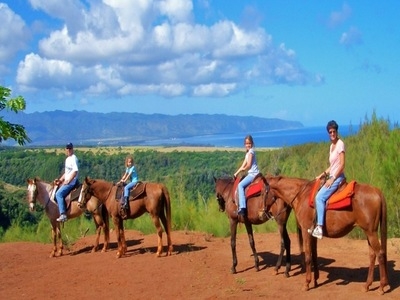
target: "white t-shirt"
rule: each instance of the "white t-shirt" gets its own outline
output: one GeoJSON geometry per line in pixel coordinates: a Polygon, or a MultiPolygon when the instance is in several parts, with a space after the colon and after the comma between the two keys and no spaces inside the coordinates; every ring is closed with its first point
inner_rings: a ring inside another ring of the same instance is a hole
{"type": "Polygon", "coordinates": [[[248,159],[248,155],[252,154],[252,158],[251,165],[250,169],[248,170],[248,174],[255,176],[260,173],[259,172],[259,171],[256,158],[255,152],[253,148],[250,148],[248,152],[246,154],[246,160],[248,159]]]}
{"type": "Polygon", "coordinates": [[[71,154],[73,155],[67,157],[65,161],[65,167],[64,180],[68,181],[72,185],[76,183],[78,176],[78,161],[77,156],[76,158],[75,154],[71,154]],[[76,171],[77,173],[76,173],[75,177],[72,178],[73,172],[76,171]]]}

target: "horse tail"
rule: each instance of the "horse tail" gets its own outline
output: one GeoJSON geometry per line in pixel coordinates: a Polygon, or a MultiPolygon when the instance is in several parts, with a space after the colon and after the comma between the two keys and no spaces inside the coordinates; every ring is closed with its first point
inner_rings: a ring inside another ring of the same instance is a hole
{"type": "Polygon", "coordinates": [[[381,207],[380,226],[381,244],[381,248],[385,255],[385,259],[386,261],[387,249],[387,211],[386,200],[384,196],[381,191],[381,207]]]}
{"type": "Polygon", "coordinates": [[[165,229],[167,234],[169,235],[171,232],[171,222],[172,224],[171,217],[171,205],[170,196],[168,190],[165,185],[162,185],[162,189],[164,200],[164,210],[166,214],[167,224],[165,229]]]}

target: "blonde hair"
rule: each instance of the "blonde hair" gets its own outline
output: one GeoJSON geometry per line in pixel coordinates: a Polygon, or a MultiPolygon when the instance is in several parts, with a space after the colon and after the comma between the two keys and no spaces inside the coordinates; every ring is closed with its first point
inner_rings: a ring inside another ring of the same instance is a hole
{"type": "Polygon", "coordinates": [[[133,165],[134,162],[133,157],[130,155],[126,157],[125,162],[125,166],[128,166],[128,161],[130,161],[131,160],[133,165]]]}

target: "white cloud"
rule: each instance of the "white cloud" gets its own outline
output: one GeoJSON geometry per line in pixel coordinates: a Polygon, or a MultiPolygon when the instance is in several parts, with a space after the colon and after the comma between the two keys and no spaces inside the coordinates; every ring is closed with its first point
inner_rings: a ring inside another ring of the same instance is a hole
{"type": "Polygon", "coordinates": [[[294,51],[282,45],[277,47],[273,45],[272,38],[263,28],[254,26],[249,30],[229,20],[221,21],[210,26],[194,23],[193,4],[191,0],[109,0],[84,2],[76,0],[61,1],[47,0],[30,0],[33,7],[63,21],[60,28],[56,28],[39,42],[39,53],[29,53],[19,65],[17,79],[18,83],[25,87],[61,90],[80,90],[92,95],[107,93],[111,95],[128,95],[133,93],[148,94],[156,94],[167,97],[186,95],[195,96],[226,96],[257,81],[262,83],[303,84],[307,82],[309,76],[299,65],[294,51]]]}
{"type": "Polygon", "coordinates": [[[0,18],[1,22],[0,31],[0,65],[7,62],[16,55],[17,52],[25,48],[27,40],[29,37],[29,31],[25,23],[21,17],[17,15],[4,3],[0,3],[0,18]]]}

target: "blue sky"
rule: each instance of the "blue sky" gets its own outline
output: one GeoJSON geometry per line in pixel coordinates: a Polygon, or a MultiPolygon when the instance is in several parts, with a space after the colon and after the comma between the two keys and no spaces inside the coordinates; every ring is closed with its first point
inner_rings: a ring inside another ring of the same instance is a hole
{"type": "Polygon", "coordinates": [[[243,1],[213,0],[142,0],[138,1],[122,0],[14,0],[0,1],[0,85],[11,88],[14,95],[23,95],[27,103],[26,113],[59,110],[83,110],[93,112],[136,112],[148,114],[159,113],[172,115],[197,113],[263,117],[300,121],[306,126],[324,125],[333,118],[340,124],[358,124],[375,111],[378,117],[388,118],[392,122],[399,122],[400,68],[400,1],[343,1],[263,0],[243,1]]]}

